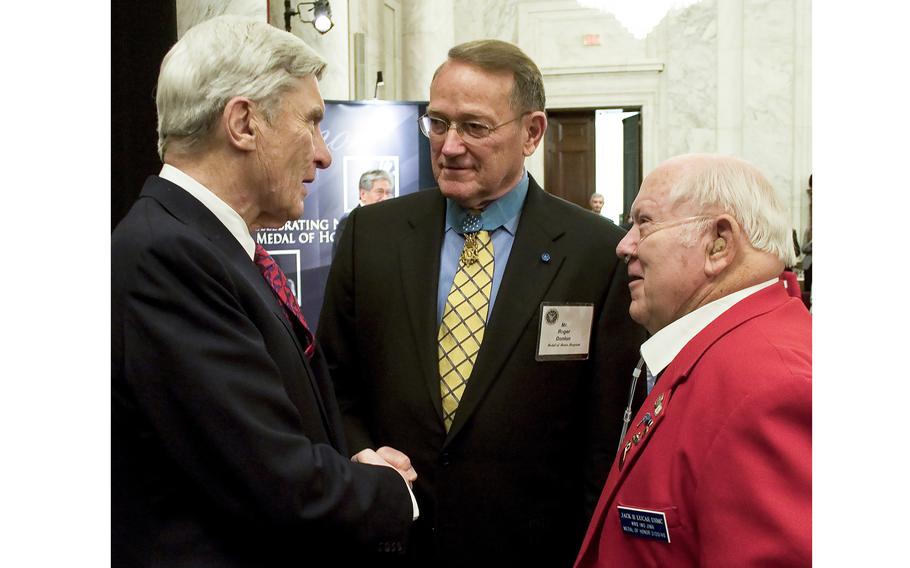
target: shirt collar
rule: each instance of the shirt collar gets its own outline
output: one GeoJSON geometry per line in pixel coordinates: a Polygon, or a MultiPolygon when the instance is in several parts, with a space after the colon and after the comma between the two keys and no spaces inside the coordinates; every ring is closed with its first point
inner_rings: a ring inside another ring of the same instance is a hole
{"type": "Polygon", "coordinates": [[[241,245],[250,258],[254,259],[255,243],[244,220],[237,212],[210,190],[181,170],[169,164],[164,164],[159,176],[177,185],[189,193],[211,211],[236,239],[241,245]]]}
{"type": "MultiPolygon", "coordinates": [[[[491,232],[502,227],[514,236],[523,204],[529,187],[529,176],[525,169],[519,182],[508,192],[488,205],[482,213],[482,229],[491,232]]],[[[451,199],[447,198],[446,225],[446,232],[450,229],[460,230],[469,212],[451,199]]]]}
{"type": "Polygon", "coordinates": [[[766,287],[778,283],[780,279],[776,278],[738,291],[718,299],[699,308],[666,326],[657,332],[642,345],[640,351],[649,371],[655,376],[662,372],[684,347],[688,342],[722,314],[734,305],[748,296],[766,287]]]}

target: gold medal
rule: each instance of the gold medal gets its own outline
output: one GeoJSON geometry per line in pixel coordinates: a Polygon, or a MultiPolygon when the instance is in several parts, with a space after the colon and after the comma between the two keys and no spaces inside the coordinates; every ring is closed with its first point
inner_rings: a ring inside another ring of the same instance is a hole
{"type": "Polygon", "coordinates": [[[481,246],[475,232],[465,234],[465,243],[460,258],[461,263],[465,266],[470,266],[477,262],[481,246]]]}

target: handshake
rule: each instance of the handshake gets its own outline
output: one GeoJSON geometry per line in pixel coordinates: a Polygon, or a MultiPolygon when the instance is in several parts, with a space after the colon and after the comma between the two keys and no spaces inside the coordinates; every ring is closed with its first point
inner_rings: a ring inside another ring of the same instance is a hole
{"type": "Polygon", "coordinates": [[[409,488],[413,489],[413,483],[417,478],[417,474],[411,464],[410,460],[407,455],[398,450],[387,446],[383,446],[377,450],[373,450],[368,448],[359,452],[352,457],[351,461],[358,463],[384,466],[394,468],[405,480],[409,488]]]}

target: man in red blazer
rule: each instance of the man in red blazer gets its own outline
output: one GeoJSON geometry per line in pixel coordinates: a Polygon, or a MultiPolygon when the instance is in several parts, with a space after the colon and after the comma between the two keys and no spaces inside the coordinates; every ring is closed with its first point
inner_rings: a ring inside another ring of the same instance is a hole
{"type": "Polygon", "coordinates": [[[666,161],[647,177],[632,208],[633,226],[617,247],[617,254],[627,262],[631,296],[630,315],[653,335],[643,346],[640,381],[647,382],[648,398],[628,425],[576,561],[576,567],[607,566],[809,566],[811,562],[811,317],[799,299],[790,295],[778,276],[794,259],[786,212],[766,179],[754,167],[736,158],[689,154],[666,161]]]}

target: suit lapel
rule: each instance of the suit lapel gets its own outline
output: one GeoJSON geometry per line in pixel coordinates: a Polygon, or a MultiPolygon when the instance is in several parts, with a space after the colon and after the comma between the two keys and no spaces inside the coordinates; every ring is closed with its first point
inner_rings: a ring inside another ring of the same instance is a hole
{"type": "Polygon", "coordinates": [[[494,308],[485,330],[483,343],[463,397],[459,404],[454,421],[447,437],[447,442],[455,436],[479,404],[512,353],[529,321],[538,311],[540,304],[563,263],[566,253],[558,239],[566,232],[563,224],[549,214],[545,203],[546,195],[531,177],[527,196],[506,269],[495,300],[494,308]],[[549,253],[549,261],[542,260],[543,253],[549,253]]]}
{"type": "MultiPolygon", "coordinates": [[[[297,332],[285,314],[285,309],[279,302],[274,293],[244,249],[236,239],[213,213],[186,191],[169,181],[152,175],[147,181],[143,189],[142,196],[151,197],[160,203],[175,217],[189,226],[197,229],[224,254],[236,271],[241,274],[281,324],[296,348],[314,397],[320,409],[323,423],[330,437],[337,437],[337,432],[330,426],[324,401],[307,360],[303,346],[297,332]]],[[[285,387],[290,398],[301,413],[305,410],[297,400],[304,396],[301,391],[303,387],[302,383],[283,373],[285,387]]]]}
{"type": "Polygon", "coordinates": [[[629,429],[622,443],[611,467],[601,498],[595,511],[594,517],[603,514],[610,514],[603,510],[607,503],[612,503],[618,489],[631,471],[669,412],[670,402],[676,387],[686,379],[686,375],[679,375],[673,376],[665,372],[661,378],[664,384],[654,388],[630,423],[629,429]],[[650,427],[645,426],[648,418],[651,422],[650,427]]]}
{"type": "Polygon", "coordinates": [[[436,318],[441,249],[445,224],[445,202],[440,193],[438,199],[433,201],[430,209],[415,213],[407,220],[412,230],[410,237],[402,241],[399,250],[402,284],[407,310],[417,345],[419,363],[432,404],[441,423],[443,419],[438,367],[436,318]]]}
{"type": "Polygon", "coordinates": [[[671,397],[676,387],[686,376],[677,376],[672,381],[665,371],[660,379],[666,383],[660,388],[655,387],[646,399],[631,422],[628,431],[610,468],[606,482],[592,517],[592,521],[587,530],[578,555],[579,560],[584,557],[595,535],[600,535],[606,518],[612,512],[606,509],[608,505],[612,508],[615,504],[614,499],[619,488],[666,417],[671,397]],[[650,427],[645,427],[645,415],[652,421],[650,427]],[[637,443],[633,441],[637,438],[637,443]]]}

